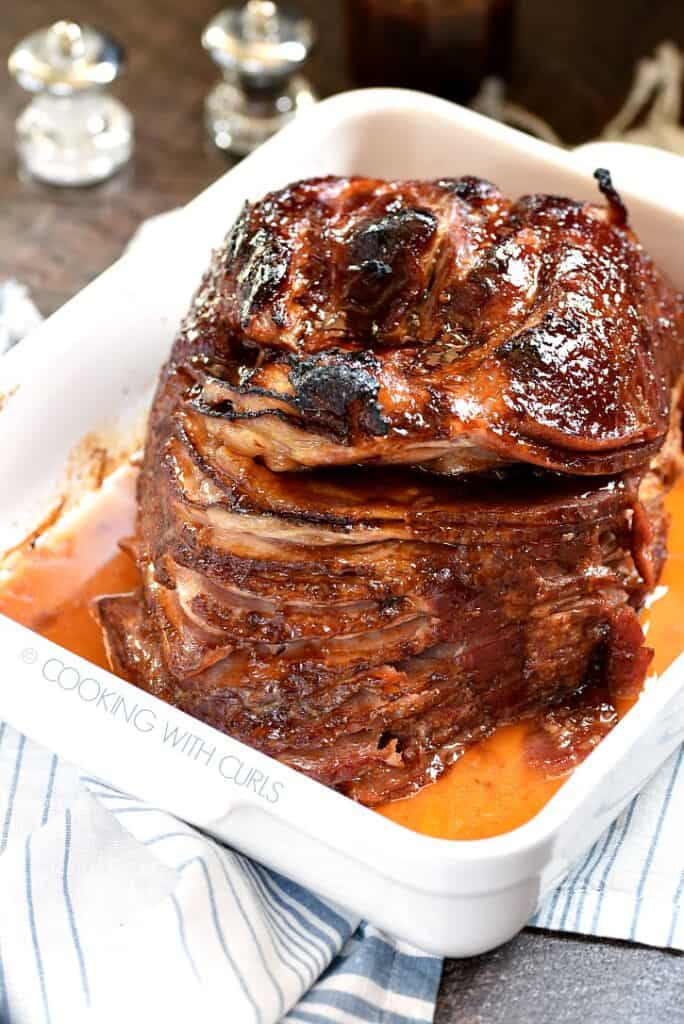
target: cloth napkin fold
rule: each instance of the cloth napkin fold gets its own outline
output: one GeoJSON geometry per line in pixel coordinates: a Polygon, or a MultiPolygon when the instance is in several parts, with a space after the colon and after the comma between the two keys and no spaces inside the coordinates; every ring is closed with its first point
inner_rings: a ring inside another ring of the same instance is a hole
{"type": "Polygon", "coordinates": [[[5,723],[0,723],[0,1016],[13,1024],[120,1024],[122,1020],[178,1022],[224,1019],[234,1024],[373,1022],[377,1024],[428,1024],[432,1020],[442,961],[391,939],[357,917],[238,854],[158,808],[146,804],[79,770],[33,743],[5,723]]]}

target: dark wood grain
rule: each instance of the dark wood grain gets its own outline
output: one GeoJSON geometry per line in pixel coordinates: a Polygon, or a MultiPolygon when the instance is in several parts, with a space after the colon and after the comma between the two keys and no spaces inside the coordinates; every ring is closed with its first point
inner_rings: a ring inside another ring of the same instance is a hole
{"type": "MultiPolygon", "coordinates": [[[[216,71],[198,44],[201,29],[221,4],[214,0],[6,0],[0,20],[0,224],[0,278],[14,275],[29,285],[43,314],[52,312],[116,258],[142,219],[186,202],[231,165],[227,158],[206,143],[202,128],[202,104],[216,71]],[[104,185],[89,189],[55,189],[17,179],[14,155],[14,121],[26,98],[8,78],[3,60],[20,36],[64,16],[104,25],[124,43],[129,55],[128,70],[115,91],[135,114],[137,135],[136,158],[130,169],[104,185]]],[[[650,1024],[654,1020],[684,1020],[681,998],[683,960],[670,954],[631,946],[526,932],[498,951],[471,960],[447,962],[436,1017],[438,1024],[603,1024],[650,1024]]],[[[568,144],[594,136],[617,109],[630,83],[634,61],[667,37],[684,45],[684,5],[670,0],[566,0],[520,0],[518,11],[512,80],[512,96],[551,122],[568,144]]],[[[299,0],[300,5],[318,20],[321,41],[309,71],[321,95],[326,95],[351,85],[346,69],[341,0],[299,0]]]]}

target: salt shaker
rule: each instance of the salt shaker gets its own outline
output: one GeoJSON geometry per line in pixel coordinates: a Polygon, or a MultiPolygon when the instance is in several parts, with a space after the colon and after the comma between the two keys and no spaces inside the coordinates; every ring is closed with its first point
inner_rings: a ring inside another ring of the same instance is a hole
{"type": "Polygon", "coordinates": [[[239,155],[248,154],[278,130],[299,112],[316,101],[310,83],[298,72],[309,56],[314,42],[314,30],[311,22],[301,17],[292,9],[282,10],[271,0],[251,0],[243,5],[224,9],[208,24],[202,36],[202,44],[222,72],[223,78],[206,98],[205,119],[208,133],[218,147],[239,155]]]}
{"type": "Polygon", "coordinates": [[[113,39],[98,29],[68,21],[58,21],[50,27],[36,31],[20,42],[9,57],[9,71],[23,88],[36,95],[16,121],[16,143],[20,162],[31,175],[47,183],[64,186],[90,185],[108,178],[129,160],[133,149],[133,121],[130,112],[117,100],[105,93],[104,88],[117,78],[123,68],[123,50],[113,39]]]}

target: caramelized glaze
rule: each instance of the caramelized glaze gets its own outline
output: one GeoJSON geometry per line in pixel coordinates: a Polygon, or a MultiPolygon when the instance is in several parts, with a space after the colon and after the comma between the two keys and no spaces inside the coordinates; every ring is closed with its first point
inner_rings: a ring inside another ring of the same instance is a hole
{"type": "MultiPolygon", "coordinates": [[[[380,806],[379,813],[411,829],[441,838],[478,839],[505,833],[531,819],[559,789],[572,770],[619,717],[623,717],[638,697],[623,698],[614,710],[594,693],[578,709],[569,709],[570,723],[561,745],[565,755],[559,759],[538,741],[540,736],[548,738],[548,714],[498,728],[491,736],[471,746],[441,779],[411,797],[380,806]]],[[[108,667],[100,630],[90,610],[91,599],[108,592],[121,593],[137,584],[134,562],[118,545],[133,533],[136,509],[135,494],[136,471],[130,467],[111,478],[84,513],[66,530],[58,524],[14,558],[0,586],[0,611],[104,668],[108,667]]],[[[655,648],[654,669],[660,674],[684,647],[684,477],[665,499],[672,518],[669,543],[670,553],[654,602],[644,616],[648,642],[655,648]]]]}
{"type": "Polygon", "coordinates": [[[276,472],[336,465],[412,464],[451,474],[520,461],[579,475],[611,474],[644,465],[661,446],[669,426],[670,394],[681,369],[684,307],[626,224],[626,211],[605,170],[596,172],[607,207],[542,193],[509,200],[494,184],[470,176],[429,182],[327,177],[294,183],[245,208],[214,257],[182,327],[162,379],[162,391],[182,376],[193,415],[207,417],[231,450],[259,459],[276,472]]]}

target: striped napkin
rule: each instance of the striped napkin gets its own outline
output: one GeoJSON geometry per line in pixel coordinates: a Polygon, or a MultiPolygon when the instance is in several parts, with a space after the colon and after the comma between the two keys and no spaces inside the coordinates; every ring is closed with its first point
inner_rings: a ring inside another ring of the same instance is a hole
{"type": "MultiPolygon", "coordinates": [[[[101,780],[89,777],[0,722],[0,1022],[10,1024],[107,1024],[124,1020],[192,1021],[226,1006],[231,1024],[284,1022],[308,1024],[419,1024],[432,1021],[442,962],[386,936],[367,923],[234,852],[158,808],[149,806],[101,780]]],[[[680,837],[684,808],[684,750],[683,746],[580,862],[529,923],[538,927],[616,938],[684,950],[684,856],[680,837]]]]}
{"type": "Polygon", "coordinates": [[[322,900],[287,879],[248,860],[158,808],[147,805],[99,780],[79,774],[75,768],[28,740],[5,723],[0,723],[0,1019],[13,1024],[118,1024],[122,1021],[212,1021],[220,1011],[231,1024],[343,1024],[360,1021],[381,1024],[419,1024],[432,1021],[442,962],[386,936],[348,912],[322,900]]]}
{"type": "Polygon", "coordinates": [[[544,903],[530,923],[541,928],[626,940],[648,945],[684,951],[684,849],[682,826],[684,819],[684,749],[684,745],[673,754],[656,775],[544,903]]]}

